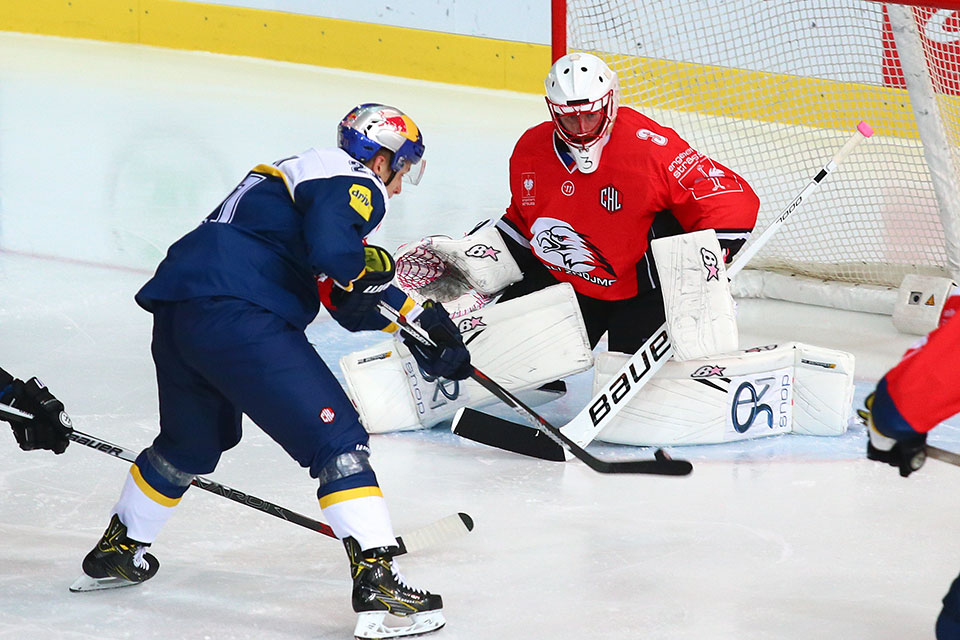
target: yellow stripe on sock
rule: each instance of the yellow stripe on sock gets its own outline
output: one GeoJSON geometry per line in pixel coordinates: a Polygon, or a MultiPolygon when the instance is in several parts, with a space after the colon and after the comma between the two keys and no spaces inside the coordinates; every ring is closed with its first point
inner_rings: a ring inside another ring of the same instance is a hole
{"type": "Polygon", "coordinates": [[[335,504],[348,500],[366,497],[382,497],[381,489],[377,486],[366,486],[335,492],[324,496],[319,499],[321,510],[335,504]]]}
{"type": "Polygon", "coordinates": [[[181,498],[171,498],[162,494],[149,485],[143,477],[137,465],[133,464],[130,470],[131,475],[139,488],[147,497],[163,506],[170,507],[174,507],[180,502],[181,498]]]}

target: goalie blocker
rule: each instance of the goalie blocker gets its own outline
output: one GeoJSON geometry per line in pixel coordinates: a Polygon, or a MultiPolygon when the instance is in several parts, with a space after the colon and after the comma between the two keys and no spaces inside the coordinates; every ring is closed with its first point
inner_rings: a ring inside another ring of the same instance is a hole
{"type": "MultiPolygon", "coordinates": [[[[792,432],[809,435],[839,435],[845,432],[851,412],[854,387],[854,357],[849,353],[793,342],[780,345],[763,346],[707,358],[687,361],[670,361],[626,404],[596,438],[605,442],[635,445],[675,445],[720,443],[792,432]]],[[[608,352],[597,355],[594,380],[594,393],[628,361],[628,355],[608,352]]],[[[592,409],[598,414],[610,411],[610,407],[597,406],[592,409]]]]}
{"type": "MultiPolygon", "coordinates": [[[[525,296],[470,312],[455,320],[469,350],[473,364],[498,381],[504,387],[534,404],[555,398],[556,393],[535,391],[543,385],[590,368],[594,362],[579,306],[571,285],[562,283],[525,296]]],[[[390,341],[344,356],[340,361],[348,392],[368,433],[379,433],[430,427],[451,418],[461,406],[480,407],[498,402],[495,397],[473,380],[453,381],[425,376],[406,347],[397,337],[390,341]]]]}

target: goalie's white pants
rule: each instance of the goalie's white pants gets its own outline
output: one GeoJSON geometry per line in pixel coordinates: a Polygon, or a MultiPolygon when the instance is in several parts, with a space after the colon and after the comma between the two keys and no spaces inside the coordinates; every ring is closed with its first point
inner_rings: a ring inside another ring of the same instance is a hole
{"type": "MultiPolygon", "coordinates": [[[[785,344],[754,348],[697,360],[670,361],[626,404],[596,438],[606,442],[636,445],[671,445],[720,443],[792,432],[810,435],[838,435],[845,432],[851,413],[854,385],[854,356],[845,352],[793,342],[785,344]]],[[[594,393],[629,360],[626,354],[604,353],[597,356],[594,379],[594,393]]]]}
{"type": "MultiPolygon", "coordinates": [[[[517,393],[535,389],[542,385],[588,369],[594,362],[580,309],[571,285],[562,283],[513,300],[487,306],[458,317],[455,321],[470,351],[473,365],[511,392],[517,393]]],[[[497,402],[496,398],[472,380],[454,381],[424,376],[402,341],[396,337],[390,341],[344,356],[340,361],[348,392],[368,433],[380,433],[429,427],[453,416],[463,406],[480,407],[497,402]]]]}

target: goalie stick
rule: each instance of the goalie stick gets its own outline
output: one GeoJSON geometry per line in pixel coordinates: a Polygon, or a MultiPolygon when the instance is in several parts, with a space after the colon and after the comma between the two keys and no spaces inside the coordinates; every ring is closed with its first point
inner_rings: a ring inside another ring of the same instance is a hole
{"type": "MultiPolygon", "coordinates": [[[[584,462],[588,467],[600,473],[617,473],[670,475],[683,476],[692,472],[692,464],[684,460],[674,460],[661,450],[656,451],[654,460],[624,461],[605,461],[592,456],[562,433],[558,428],[552,425],[504,388],[473,366],[470,377],[529,421],[537,429],[536,433],[541,433],[552,440],[565,451],[584,462]]],[[[378,304],[382,314],[393,321],[409,336],[427,346],[436,347],[435,343],[422,328],[409,322],[403,314],[382,301],[378,304]]],[[[461,408],[454,420],[464,415],[467,409],[461,408]]]]}
{"type": "MultiPolygon", "coordinates": [[[[241,504],[335,539],[337,538],[333,530],[329,525],[283,507],[201,476],[194,476],[191,485],[241,504]]],[[[445,543],[472,531],[474,524],[472,518],[463,512],[450,515],[398,537],[397,542],[400,548],[396,555],[418,551],[445,543]]],[[[74,430],[68,437],[71,441],[131,463],[136,460],[136,454],[132,451],[80,431],[74,430]]],[[[0,417],[24,421],[32,419],[33,415],[0,403],[0,417]]]]}
{"type": "MultiPolygon", "coordinates": [[[[664,324],[643,344],[577,415],[561,428],[562,433],[580,447],[586,447],[657,372],[672,355],[673,349],[664,324]]],[[[861,142],[873,135],[873,131],[867,123],[861,121],[842,147],[819,171],[752,243],[747,246],[727,269],[728,278],[735,276],[793,213],[861,142]]],[[[481,426],[483,412],[473,412],[468,423],[462,425],[454,418],[453,432],[466,438],[491,446],[542,459],[554,459],[559,450],[546,447],[536,432],[517,426],[511,431],[501,424],[488,430],[481,426]]],[[[491,424],[498,420],[490,416],[491,424]]]]}

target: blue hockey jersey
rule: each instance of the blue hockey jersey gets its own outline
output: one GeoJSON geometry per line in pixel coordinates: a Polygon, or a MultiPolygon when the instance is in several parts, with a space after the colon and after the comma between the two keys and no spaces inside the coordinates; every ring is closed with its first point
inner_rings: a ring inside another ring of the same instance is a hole
{"type": "Polygon", "coordinates": [[[296,327],[305,328],[319,312],[320,299],[315,278],[326,276],[346,287],[365,270],[363,239],[379,225],[388,208],[388,196],[382,181],[374,172],[339,149],[310,149],[298,155],[254,168],[202,224],[172,245],[153,278],[135,295],[138,304],[150,312],[155,301],[176,301],[199,297],[228,296],[248,300],[279,315],[296,327]]]}

